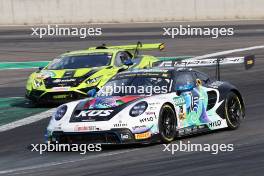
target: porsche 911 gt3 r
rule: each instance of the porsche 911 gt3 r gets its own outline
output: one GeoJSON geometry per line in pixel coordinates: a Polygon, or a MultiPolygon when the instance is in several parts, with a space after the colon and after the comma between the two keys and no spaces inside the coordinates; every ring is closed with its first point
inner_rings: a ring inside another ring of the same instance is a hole
{"type": "Polygon", "coordinates": [[[26,97],[31,100],[37,103],[47,103],[51,102],[58,103],[67,102],[87,97],[86,95],[89,90],[94,89],[98,90],[111,78],[118,73],[133,68],[146,68],[151,67],[153,62],[157,61],[156,57],[148,55],[138,55],[138,50],[152,50],[157,49],[162,50],[164,46],[160,43],[156,44],[141,44],[140,42],[136,45],[112,46],[107,46],[103,45],[98,47],[93,47],[85,50],[69,52],[62,55],[52,61],[49,65],[30,75],[27,81],[26,88],[26,97]]]}
{"type": "Polygon", "coordinates": [[[63,143],[105,143],[109,144],[140,143],[147,143],[155,141],[160,141],[166,143],[171,142],[175,137],[189,135],[197,133],[225,128],[234,129],[238,128],[245,115],[245,108],[242,96],[237,88],[233,85],[227,82],[217,81],[200,72],[185,68],[178,69],[174,68],[158,69],[149,69],[129,71],[120,73],[115,76],[93,97],[86,99],[72,102],[59,106],[57,110],[53,115],[48,126],[46,135],[47,141],[63,143]],[[138,87],[143,86],[145,91],[129,93],[109,91],[105,94],[107,88],[112,86],[121,87],[138,87]],[[146,91],[148,87],[152,87],[151,91],[146,91]]]}

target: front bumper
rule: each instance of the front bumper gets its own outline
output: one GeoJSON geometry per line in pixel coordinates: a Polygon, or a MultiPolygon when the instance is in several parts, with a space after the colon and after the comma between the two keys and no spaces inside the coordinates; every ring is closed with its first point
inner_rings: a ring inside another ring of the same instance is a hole
{"type": "Polygon", "coordinates": [[[153,135],[149,138],[145,139],[136,139],[134,134],[128,129],[122,129],[118,128],[120,129],[112,129],[108,131],[88,132],[68,132],[56,131],[52,132],[51,136],[48,136],[47,143],[48,141],[53,142],[63,143],[78,144],[94,144],[98,143],[103,144],[129,144],[144,143],[149,144],[147,143],[157,142],[159,139],[158,135],[153,135]]]}
{"type": "Polygon", "coordinates": [[[65,103],[80,99],[87,98],[87,94],[86,93],[90,90],[94,88],[94,87],[91,88],[79,89],[68,91],[55,92],[53,91],[34,90],[30,91],[26,90],[26,98],[27,98],[35,102],[42,103],[65,103]]]}

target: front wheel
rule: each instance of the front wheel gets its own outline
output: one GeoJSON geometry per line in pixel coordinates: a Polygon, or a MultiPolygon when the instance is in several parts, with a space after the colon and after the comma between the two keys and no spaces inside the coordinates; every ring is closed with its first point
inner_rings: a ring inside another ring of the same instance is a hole
{"type": "Polygon", "coordinates": [[[173,141],[176,135],[176,126],[177,122],[175,113],[172,107],[166,104],[164,105],[163,105],[160,111],[159,118],[159,129],[161,141],[164,143],[169,143],[173,141]]]}
{"type": "Polygon", "coordinates": [[[227,122],[228,128],[231,129],[237,129],[240,125],[241,120],[243,116],[243,112],[241,102],[239,98],[235,93],[231,92],[231,94],[230,92],[226,98],[225,103],[225,115],[227,122]]]}

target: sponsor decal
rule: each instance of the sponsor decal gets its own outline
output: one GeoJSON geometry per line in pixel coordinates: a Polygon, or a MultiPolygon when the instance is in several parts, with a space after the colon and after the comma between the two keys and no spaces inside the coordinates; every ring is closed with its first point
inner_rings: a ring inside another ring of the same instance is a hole
{"type": "Polygon", "coordinates": [[[184,105],[185,104],[185,100],[184,97],[180,96],[181,97],[174,97],[173,100],[176,106],[184,105]]]}
{"type": "Polygon", "coordinates": [[[156,107],[153,106],[149,107],[149,110],[156,110],[158,108],[156,107]]]}
{"type": "Polygon", "coordinates": [[[101,129],[97,128],[95,127],[97,126],[83,126],[77,125],[74,127],[74,131],[76,132],[89,131],[98,131],[101,129]]]}
{"type": "Polygon", "coordinates": [[[142,125],[140,126],[136,126],[132,127],[133,131],[140,129],[147,129],[147,126],[146,125],[142,125]]]}
{"type": "Polygon", "coordinates": [[[142,133],[150,130],[153,126],[149,127],[145,125],[138,125],[140,126],[136,126],[132,127],[132,132],[135,133],[142,133]]]}
{"type": "Polygon", "coordinates": [[[74,76],[75,72],[76,71],[72,70],[70,71],[66,71],[63,76],[65,78],[70,78],[74,76]]]}
{"type": "Polygon", "coordinates": [[[66,91],[69,91],[70,89],[70,87],[54,87],[50,90],[60,92],[66,91]]]}
{"type": "Polygon", "coordinates": [[[179,117],[180,120],[182,120],[186,119],[186,113],[184,113],[184,111],[183,106],[178,107],[180,108],[179,117]]]}
{"type": "Polygon", "coordinates": [[[192,134],[192,127],[185,127],[187,128],[180,129],[179,132],[180,135],[187,135],[192,134]]]}
{"type": "Polygon", "coordinates": [[[43,70],[37,75],[37,78],[42,79],[47,79],[45,78],[51,77],[51,78],[56,76],[56,75],[53,71],[49,71],[43,70]]]}
{"type": "Polygon", "coordinates": [[[63,94],[61,95],[55,95],[54,94],[53,99],[64,99],[68,97],[68,95],[63,94]]]}
{"type": "Polygon", "coordinates": [[[220,81],[216,81],[212,83],[208,86],[212,88],[217,88],[223,84],[224,83],[220,81]]]}
{"type": "Polygon", "coordinates": [[[221,126],[221,120],[216,120],[218,121],[210,122],[209,125],[208,123],[209,127],[214,128],[212,127],[217,127],[221,126]]]}
{"type": "Polygon", "coordinates": [[[147,104],[151,105],[149,106],[154,105],[159,105],[161,103],[157,102],[152,102],[147,104]]]}
{"type": "Polygon", "coordinates": [[[195,125],[192,129],[192,132],[195,133],[198,131],[198,127],[196,126],[195,125]]]}
{"type": "Polygon", "coordinates": [[[155,119],[152,117],[146,117],[141,119],[140,118],[140,123],[149,122],[153,121],[155,119]]]}
{"type": "Polygon", "coordinates": [[[95,78],[89,79],[85,82],[88,84],[92,84],[98,82],[102,76],[100,76],[95,78]]]}
{"type": "Polygon", "coordinates": [[[197,96],[192,96],[192,99],[191,110],[197,112],[198,111],[199,103],[199,97],[197,96]]]}
{"type": "Polygon", "coordinates": [[[120,136],[122,140],[126,140],[131,139],[131,138],[130,134],[126,133],[121,133],[120,136]]]}
{"type": "Polygon", "coordinates": [[[113,124],[114,127],[127,127],[127,124],[119,123],[117,124],[113,124]]]}
{"type": "Polygon", "coordinates": [[[148,132],[137,134],[135,134],[135,139],[146,139],[151,137],[151,132],[148,131],[148,132]]]}
{"type": "Polygon", "coordinates": [[[155,112],[146,112],[146,115],[155,115],[155,112]]]}
{"type": "Polygon", "coordinates": [[[74,78],[70,78],[72,79],[57,79],[53,80],[53,83],[63,83],[74,82],[77,80],[74,78]]]}
{"type": "Polygon", "coordinates": [[[205,127],[205,125],[201,125],[197,126],[193,126],[182,128],[178,130],[180,136],[184,135],[188,135],[196,133],[200,130],[204,129],[205,127]]]}
{"type": "Polygon", "coordinates": [[[198,129],[204,129],[205,127],[205,125],[200,125],[196,127],[198,127],[198,129]]]}
{"type": "Polygon", "coordinates": [[[82,111],[77,115],[74,117],[94,117],[98,116],[103,117],[111,115],[111,113],[114,111],[112,110],[84,110],[82,111]]]}
{"type": "Polygon", "coordinates": [[[194,60],[192,59],[188,60],[184,60],[184,62],[178,61],[160,61],[156,62],[157,64],[157,66],[164,67],[188,67],[203,66],[207,66],[216,65],[219,60],[220,65],[221,64],[228,64],[239,63],[243,63],[243,61],[241,57],[234,57],[232,58],[228,58],[216,59],[212,59],[194,60]]]}

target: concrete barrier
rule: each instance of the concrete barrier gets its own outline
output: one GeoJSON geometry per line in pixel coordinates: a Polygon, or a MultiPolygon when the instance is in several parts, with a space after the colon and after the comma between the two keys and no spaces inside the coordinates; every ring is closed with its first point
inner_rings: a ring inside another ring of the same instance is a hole
{"type": "Polygon", "coordinates": [[[93,23],[109,23],[140,22],[180,21],[197,20],[215,20],[238,19],[264,19],[264,0],[0,0],[0,24],[4,25],[43,24],[70,24],[93,23]]]}

